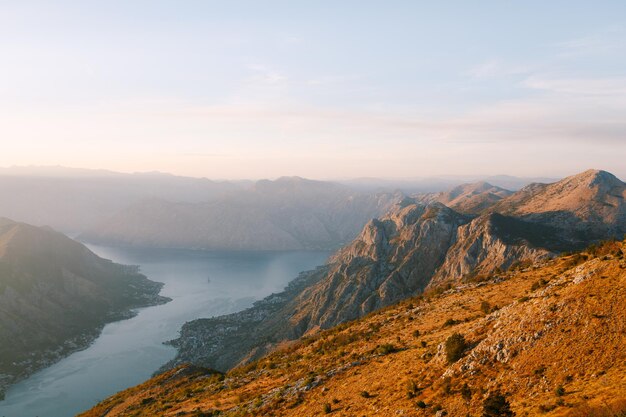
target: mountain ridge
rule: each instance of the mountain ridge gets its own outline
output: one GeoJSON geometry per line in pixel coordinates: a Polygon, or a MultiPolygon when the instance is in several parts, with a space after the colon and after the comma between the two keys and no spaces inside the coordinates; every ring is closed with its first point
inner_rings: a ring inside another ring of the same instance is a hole
{"type": "MultiPolygon", "coordinates": [[[[405,198],[391,208],[385,216],[369,222],[354,241],[337,252],[325,267],[309,273],[309,284],[296,292],[281,293],[258,303],[248,311],[228,317],[226,325],[218,318],[186,323],[181,331],[181,337],[172,343],[179,348],[178,355],[168,366],[173,366],[186,362],[223,370],[266,353],[285,340],[289,340],[354,319],[430,288],[461,285],[482,275],[498,274],[520,262],[535,263],[556,257],[560,252],[579,249],[581,245],[595,242],[599,236],[593,234],[586,240],[572,239],[568,223],[564,224],[549,217],[514,216],[509,209],[521,197],[525,204],[534,204],[534,198],[547,190],[572,190],[567,184],[578,183],[587,199],[578,199],[570,208],[575,213],[587,207],[593,212],[599,207],[584,188],[594,185],[596,176],[585,172],[554,184],[528,186],[537,193],[528,196],[528,190],[522,190],[503,199],[477,216],[464,215],[438,202],[423,204],[419,198],[405,198]],[[247,340],[237,355],[236,348],[243,334],[247,340]],[[220,333],[219,340],[211,338],[214,332],[220,333]],[[223,357],[227,345],[231,351],[223,357]]],[[[626,230],[626,220],[615,214],[612,230],[626,230]]],[[[595,216],[586,216],[580,222],[594,221],[595,216]]],[[[603,221],[597,223],[599,230],[607,230],[603,221]]],[[[618,215],[624,207],[612,207],[618,215]]],[[[602,239],[616,236],[607,232],[602,239]]],[[[624,183],[614,182],[620,190],[624,183]]]]}
{"type": "Polygon", "coordinates": [[[120,265],[99,257],[83,245],[49,228],[42,228],[0,217],[0,394],[11,384],[56,361],[72,352],[86,347],[92,342],[106,323],[130,317],[134,314],[130,309],[163,303],[170,300],[158,295],[162,284],[151,281],[139,273],[137,267],[120,265]]]}

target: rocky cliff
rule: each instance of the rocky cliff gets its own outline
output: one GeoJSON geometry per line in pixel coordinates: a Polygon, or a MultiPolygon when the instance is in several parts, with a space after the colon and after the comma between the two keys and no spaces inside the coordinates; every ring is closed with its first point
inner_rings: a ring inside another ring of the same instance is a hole
{"type": "MultiPolygon", "coordinates": [[[[533,263],[555,257],[561,252],[578,248],[626,230],[623,199],[624,184],[611,175],[600,171],[588,171],[553,184],[535,184],[500,200],[474,217],[462,214],[438,202],[423,204],[421,198],[413,199],[406,198],[391,208],[387,215],[369,222],[353,242],[336,253],[324,268],[305,274],[308,278],[300,281],[301,285],[262,301],[251,309],[235,315],[186,323],[182,330],[180,338],[173,342],[179,349],[178,357],[168,366],[189,362],[223,370],[267,352],[285,340],[291,340],[356,318],[431,288],[449,284],[459,285],[483,275],[505,271],[517,262],[533,263]]],[[[474,198],[476,194],[468,193],[468,199],[474,198]]]]}

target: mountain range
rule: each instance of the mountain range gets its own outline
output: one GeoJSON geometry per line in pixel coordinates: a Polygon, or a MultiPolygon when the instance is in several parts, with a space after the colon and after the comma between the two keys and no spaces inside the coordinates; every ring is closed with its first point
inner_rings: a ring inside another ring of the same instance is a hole
{"type": "MultiPolygon", "coordinates": [[[[357,238],[336,253],[325,266],[303,274],[283,292],[256,303],[252,308],[227,316],[192,321],[184,325],[179,339],[169,342],[179,349],[178,355],[167,367],[188,363],[223,370],[262,356],[284,342],[361,317],[371,312],[433,288],[451,287],[504,271],[518,264],[531,264],[553,258],[564,251],[578,250],[598,240],[624,236],[626,229],[625,209],[626,184],[605,171],[590,170],[552,184],[532,184],[515,193],[494,198],[493,187],[482,185],[464,187],[482,192],[453,193],[466,196],[466,201],[482,201],[483,211],[471,215],[458,212],[437,201],[424,203],[421,198],[406,198],[392,207],[385,216],[369,221],[357,238]]],[[[457,197],[450,200],[465,206],[457,197]]],[[[434,197],[450,199],[451,194],[434,197]]]]}

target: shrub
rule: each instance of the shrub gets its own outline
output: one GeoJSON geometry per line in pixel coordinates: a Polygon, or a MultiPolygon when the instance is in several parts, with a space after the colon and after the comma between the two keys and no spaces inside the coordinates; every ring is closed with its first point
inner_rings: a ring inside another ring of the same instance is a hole
{"type": "Polygon", "coordinates": [[[399,351],[399,350],[395,345],[391,344],[384,344],[379,346],[375,349],[375,353],[383,355],[385,355],[399,351]]]}
{"type": "Polygon", "coordinates": [[[543,278],[539,280],[534,282],[531,287],[531,291],[535,291],[544,286],[549,282],[545,280],[543,278]]]}
{"type": "Polygon", "coordinates": [[[459,360],[463,355],[464,350],[467,348],[467,344],[464,338],[464,336],[459,333],[454,333],[446,340],[445,345],[446,356],[448,363],[453,363],[459,360]]]}
{"type": "Polygon", "coordinates": [[[427,407],[427,404],[423,401],[421,400],[416,403],[416,405],[417,407],[423,409],[427,407]]]}
{"type": "Polygon", "coordinates": [[[482,417],[512,417],[516,414],[511,410],[509,402],[503,394],[498,391],[493,391],[483,402],[483,412],[482,417]]]}
{"type": "Polygon", "coordinates": [[[480,308],[483,313],[488,314],[491,312],[491,306],[489,302],[487,301],[482,301],[480,308]]]}
{"type": "Polygon", "coordinates": [[[325,414],[328,414],[332,412],[332,407],[330,403],[325,403],[323,406],[323,410],[325,414]]]}
{"type": "Polygon", "coordinates": [[[369,398],[373,397],[371,395],[368,391],[361,391],[360,393],[361,397],[365,398],[369,398]]]}
{"type": "Polygon", "coordinates": [[[461,388],[460,391],[461,395],[466,401],[470,401],[472,397],[472,392],[469,386],[465,383],[461,388]]]}
{"type": "Polygon", "coordinates": [[[413,380],[410,380],[407,384],[407,398],[411,399],[414,398],[418,395],[421,390],[413,380]]]}
{"type": "Polygon", "coordinates": [[[413,331],[413,334],[412,332],[413,337],[418,338],[420,335],[420,331],[417,329],[413,331]]]}
{"type": "Polygon", "coordinates": [[[449,318],[444,322],[443,327],[448,327],[456,325],[458,322],[455,320],[451,318],[449,318]]]}
{"type": "Polygon", "coordinates": [[[563,386],[560,386],[556,388],[555,393],[557,396],[561,396],[565,395],[565,390],[563,386]]]}

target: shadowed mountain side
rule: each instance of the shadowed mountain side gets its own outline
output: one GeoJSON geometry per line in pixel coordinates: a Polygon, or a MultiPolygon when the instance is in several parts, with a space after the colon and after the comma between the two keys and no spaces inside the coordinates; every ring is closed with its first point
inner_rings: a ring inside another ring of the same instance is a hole
{"type": "Polygon", "coordinates": [[[98,257],[83,245],[49,228],[40,228],[0,218],[0,392],[10,383],[56,361],[72,351],[86,347],[97,335],[105,323],[132,316],[131,308],[162,303],[168,300],[158,295],[162,285],[151,281],[139,273],[137,267],[120,265],[98,257]]]}

